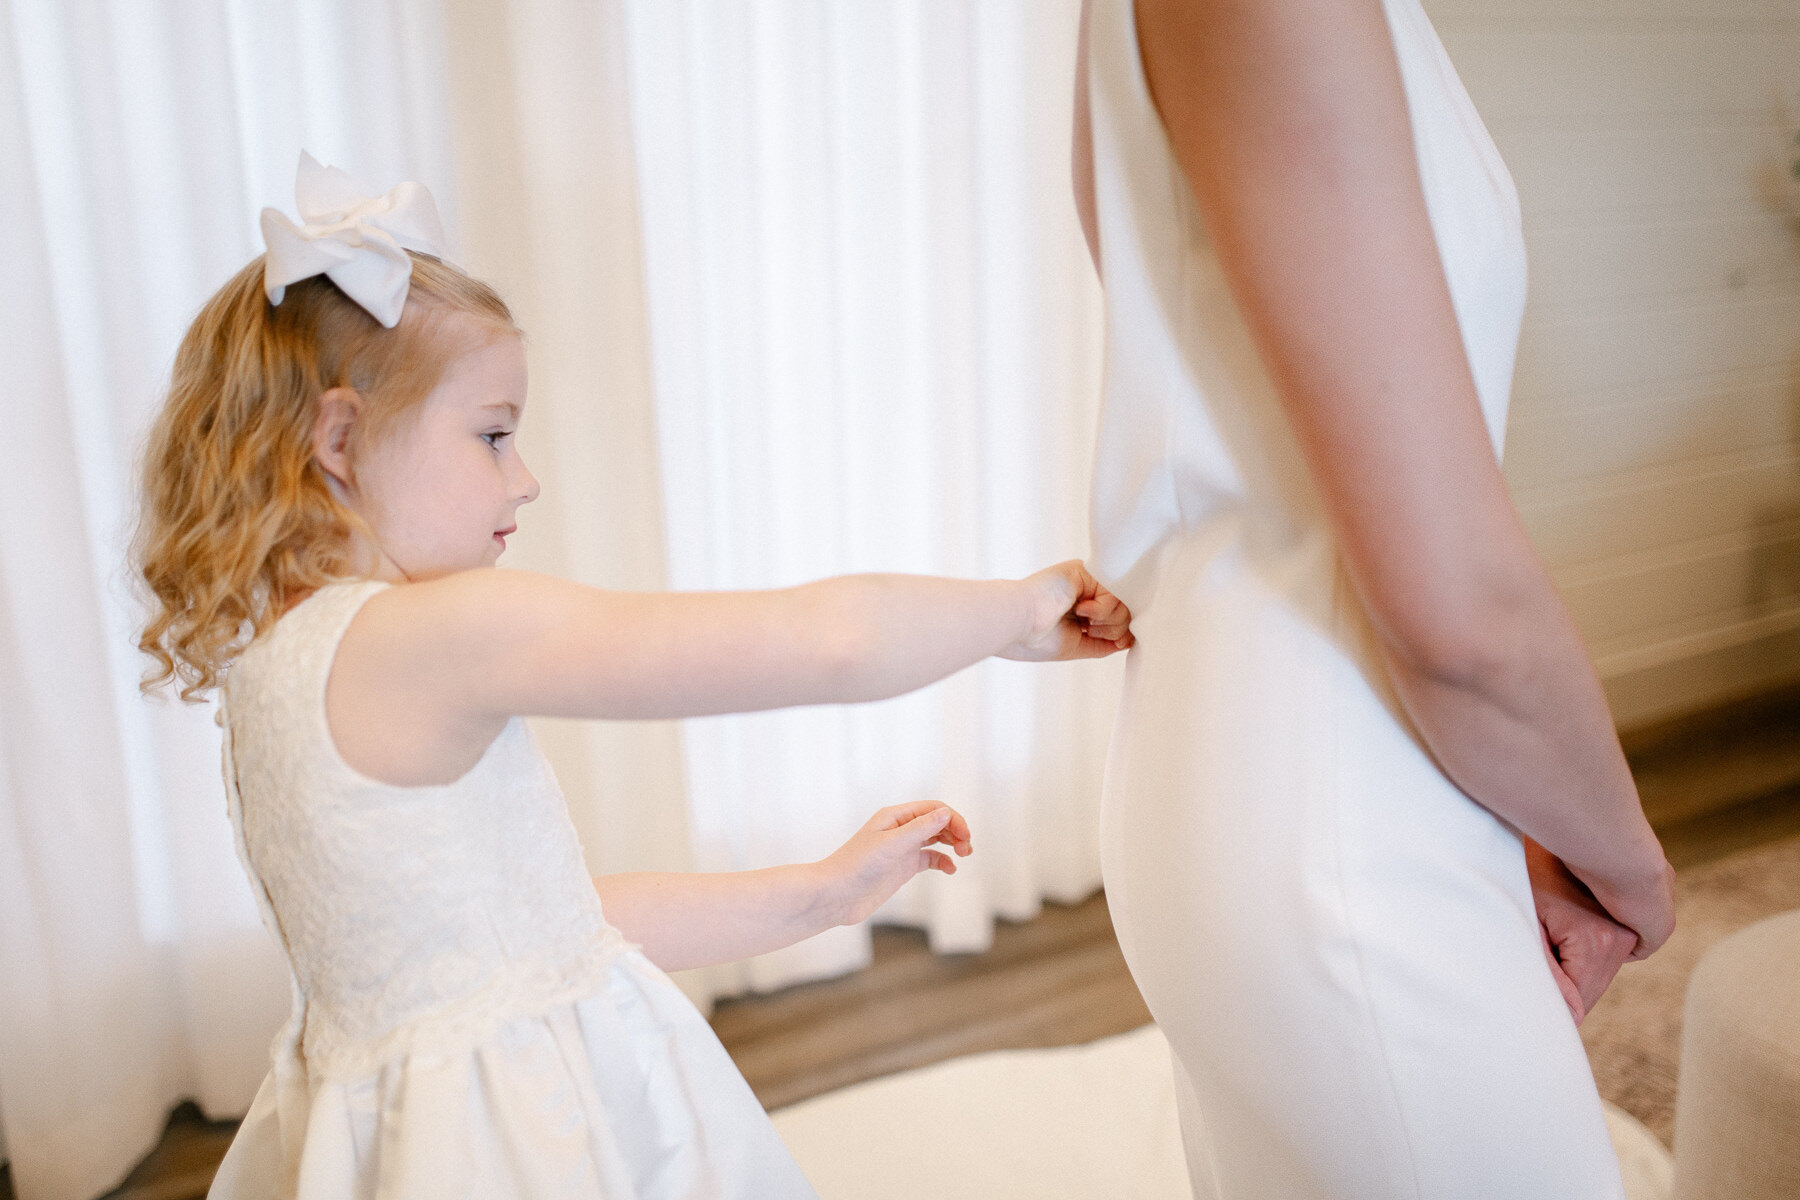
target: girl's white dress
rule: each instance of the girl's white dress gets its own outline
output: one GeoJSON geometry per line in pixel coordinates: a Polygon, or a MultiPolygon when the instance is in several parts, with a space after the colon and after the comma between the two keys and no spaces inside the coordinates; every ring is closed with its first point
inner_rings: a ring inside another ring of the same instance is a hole
{"type": "Polygon", "coordinates": [[[384,583],[358,582],[324,587],[300,603],[246,650],[230,672],[226,690],[225,777],[238,848],[269,927],[287,952],[294,990],[293,1015],[272,1046],[272,1066],[214,1181],[210,1197],[417,1200],[586,1197],[626,1200],[813,1198],[811,1189],[711,1029],[668,977],[605,921],[555,778],[522,720],[512,720],[467,775],[444,786],[401,787],[370,780],[338,756],[325,720],[325,686],[339,640],[360,605],[384,583]]]}
{"type": "MultiPolygon", "coordinates": [[[[1129,964],[1174,1053],[1190,1174],[1202,1200],[1402,1200],[1599,1200],[1624,1194],[1583,1045],[1545,965],[1519,839],[1440,772],[1397,705],[1296,440],[1226,282],[1146,88],[1129,1],[1093,0],[1087,27],[1097,215],[1107,312],[1105,391],[1093,497],[1096,574],[1132,607],[1136,637],[1108,766],[1101,839],[1109,905],[1129,964]]],[[[1508,173],[1417,0],[1384,0],[1402,73],[1426,200],[1484,415],[1499,450],[1526,292],[1518,200],[1508,173]]]]}

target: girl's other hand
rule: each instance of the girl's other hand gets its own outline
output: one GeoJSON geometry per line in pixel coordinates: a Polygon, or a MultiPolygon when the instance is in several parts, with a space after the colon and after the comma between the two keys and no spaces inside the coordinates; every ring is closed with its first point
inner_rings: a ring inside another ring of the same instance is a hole
{"type": "Polygon", "coordinates": [[[959,857],[972,852],[968,822],[952,808],[926,800],[881,809],[839,849],[818,864],[825,875],[821,900],[830,907],[835,925],[856,924],[870,915],[909,879],[927,868],[954,875],[957,863],[948,855],[928,847],[944,844],[959,857]]]}
{"type": "Polygon", "coordinates": [[[1027,591],[1031,622],[1023,636],[999,652],[1001,657],[1025,661],[1048,661],[1102,657],[1130,647],[1134,640],[1129,628],[1131,614],[1122,601],[1101,586],[1079,560],[1071,560],[1035,573],[1018,584],[1027,591]]]}

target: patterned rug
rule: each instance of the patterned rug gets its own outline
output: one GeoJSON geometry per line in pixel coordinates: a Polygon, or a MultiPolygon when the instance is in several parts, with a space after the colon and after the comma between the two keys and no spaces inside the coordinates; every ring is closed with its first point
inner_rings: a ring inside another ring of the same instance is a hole
{"type": "Polygon", "coordinates": [[[1800,838],[1790,838],[1681,871],[1676,884],[1677,930],[1661,950],[1645,962],[1627,965],[1584,1024],[1582,1033],[1602,1096],[1638,1119],[1667,1145],[1672,1141],[1683,999],[1688,978],[1701,955],[1719,939],[1760,919],[1800,907],[1800,838]]]}

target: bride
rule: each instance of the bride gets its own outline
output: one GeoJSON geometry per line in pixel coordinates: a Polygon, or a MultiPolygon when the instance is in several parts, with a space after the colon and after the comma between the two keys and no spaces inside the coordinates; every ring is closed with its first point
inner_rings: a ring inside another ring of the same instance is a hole
{"type": "Polygon", "coordinates": [[[1102,838],[1108,900],[1130,968],[1174,1051],[1189,1169],[1198,1197],[1563,1199],[1624,1194],[1576,1024],[1625,958],[1650,954],[1672,931],[1671,872],[1640,807],[1590,661],[1510,502],[1497,462],[1525,293],[1524,245],[1513,183],[1417,0],[1089,0],[1077,112],[1077,197],[1107,298],[1107,368],[1093,501],[1096,573],[1132,607],[1136,640],[1109,763],[1102,838]]]}

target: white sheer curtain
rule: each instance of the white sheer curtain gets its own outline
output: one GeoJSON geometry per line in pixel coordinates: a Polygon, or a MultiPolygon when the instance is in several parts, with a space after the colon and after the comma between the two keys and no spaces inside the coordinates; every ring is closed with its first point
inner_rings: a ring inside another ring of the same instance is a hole
{"type": "Polygon", "coordinates": [[[285,1001],[284,966],[259,925],[222,819],[217,736],[208,710],[141,701],[123,549],[131,503],[132,461],[182,330],[204,298],[257,250],[255,215],[262,203],[290,204],[293,161],[301,144],[376,179],[414,176],[447,186],[449,161],[435,5],[260,7],[208,0],[152,6],[24,0],[0,6],[0,367],[15,451],[0,478],[8,519],[0,523],[0,1103],[21,1197],[87,1197],[106,1189],[156,1139],[170,1103],[190,1095],[211,1112],[241,1111],[265,1068],[268,1039],[285,1001]]]}
{"type": "MultiPolygon", "coordinates": [[[[616,587],[753,587],[854,569],[1010,574],[1081,552],[1097,306],[1067,202],[1066,139],[1075,0],[876,4],[318,0],[287,7],[212,0],[138,6],[87,0],[0,0],[0,370],[15,451],[0,483],[0,955],[0,1117],[22,1200],[96,1195],[152,1144],[170,1103],[188,1095],[219,1116],[246,1106],[287,1001],[279,957],[258,925],[224,823],[210,710],[141,701],[123,554],[133,456],[183,327],[204,297],[257,249],[254,217],[264,203],[290,208],[293,163],[302,145],[375,186],[418,177],[440,197],[459,260],[503,288],[529,330],[534,402],[524,437],[546,493],[527,513],[514,563],[616,587]]],[[[542,726],[595,869],[751,866],[823,853],[877,805],[928,794],[963,805],[977,824],[978,855],[956,879],[902,893],[887,915],[924,924],[944,949],[984,945],[990,921],[1096,885],[1092,812],[1115,671],[1110,665],[1038,668],[999,663],[887,705],[675,724],[542,726]]],[[[866,956],[866,934],[849,931],[766,961],[684,980],[696,997],[842,970],[866,956]]]]}
{"type": "MultiPolygon", "coordinates": [[[[1077,6],[1022,0],[953,4],[714,3],[709,0],[642,0],[629,8],[631,84],[672,585],[683,588],[772,586],[841,571],[892,570],[972,575],[1019,573],[1085,551],[1084,507],[1098,362],[1096,294],[1068,195],[1068,124],[1077,6]]],[[[1109,667],[1031,667],[993,662],[926,692],[868,708],[795,711],[691,723],[686,731],[694,846],[702,868],[755,865],[824,853],[880,805],[934,796],[968,812],[981,850],[954,879],[924,878],[897,898],[885,915],[926,926],[940,950],[985,947],[994,915],[1030,916],[1042,896],[1077,897],[1098,883],[1093,810],[1113,691],[1109,667]]],[[[867,931],[844,930],[725,972],[723,983],[768,987],[863,961],[867,931]]]]}

